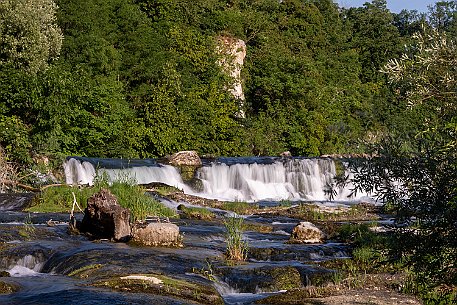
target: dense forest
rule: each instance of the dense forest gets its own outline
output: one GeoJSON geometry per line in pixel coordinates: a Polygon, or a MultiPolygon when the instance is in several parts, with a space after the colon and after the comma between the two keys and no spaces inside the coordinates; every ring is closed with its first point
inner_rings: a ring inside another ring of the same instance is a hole
{"type": "Polygon", "coordinates": [[[411,109],[401,89],[390,82],[387,73],[380,72],[390,59],[417,52],[414,46],[415,33],[436,30],[453,38],[457,33],[457,1],[439,1],[425,13],[405,10],[397,14],[388,11],[385,0],[374,0],[359,8],[342,8],[330,0],[231,0],[227,1],[205,0],[16,0],[0,2],[0,144],[13,162],[28,163],[34,155],[44,155],[59,159],[69,155],[134,158],[158,157],[180,150],[197,150],[200,154],[240,156],[247,155],[275,155],[288,150],[294,155],[309,156],[340,153],[364,153],[367,146],[389,135],[408,133],[439,115],[424,106],[411,109]],[[220,38],[244,40],[247,54],[240,74],[245,100],[240,101],[229,92],[233,81],[220,64],[222,53],[217,51],[220,38]]]}

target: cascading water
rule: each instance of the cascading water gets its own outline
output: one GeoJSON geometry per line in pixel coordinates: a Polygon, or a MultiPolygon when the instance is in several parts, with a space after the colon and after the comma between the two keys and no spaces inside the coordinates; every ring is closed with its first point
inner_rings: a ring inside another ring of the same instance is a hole
{"type": "MultiPolygon", "coordinates": [[[[324,201],[329,199],[325,192],[325,188],[336,174],[335,162],[331,159],[282,158],[223,158],[208,162],[204,162],[204,166],[198,169],[197,176],[203,183],[203,191],[197,192],[183,182],[178,169],[169,165],[163,165],[151,160],[134,160],[75,158],[68,158],[64,165],[67,184],[92,184],[96,174],[106,174],[111,181],[122,178],[133,178],[139,184],[158,182],[177,187],[186,193],[208,198],[231,201],[290,200],[305,200],[324,201]]],[[[347,200],[348,191],[341,190],[335,200],[347,200]]]]}
{"type": "Polygon", "coordinates": [[[64,164],[64,168],[67,184],[77,185],[86,184],[92,185],[96,176],[101,176],[106,175],[109,181],[124,180],[133,180],[138,184],[147,184],[155,182],[159,182],[182,189],[190,193],[191,189],[183,183],[178,171],[173,166],[159,164],[152,160],[138,160],[128,161],[120,159],[112,159],[82,158],[68,158],[64,164]]]}
{"type": "Polygon", "coordinates": [[[288,159],[284,160],[278,160],[270,164],[237,164],[229,165],[222,163],[213,163],[209,166],[201,168],[199,172],[199,178],[203,181],[205,197],[215,198],[229,200],[251,201],[266,200],[282,200],[295,199],[318,200],[325,200],[326,197],[324,191],[326,184],[331,183],[332,178],[336,175],[335,165],[332,160],[320,159],[288,159]]]}

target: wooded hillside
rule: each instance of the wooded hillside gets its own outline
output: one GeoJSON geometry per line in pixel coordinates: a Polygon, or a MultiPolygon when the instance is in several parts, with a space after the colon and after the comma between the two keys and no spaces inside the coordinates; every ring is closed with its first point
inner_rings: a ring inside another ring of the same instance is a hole
{"type": "Polygon", "coordinates": [[[180,150],[194,149],[203,154],[239,156],[244,155],[276,155],[288,149],[293,155],[314,156],[324,154],[365,152],[365,144],[375,142],[392,131],[401,132],[430,118],[427,111],[419,107],[409,116],[404,115],[407,104],[388,83],[386,75],[378,72],[388,61],[412,50],[405,47],[411,42],[413,33],[433,28],[446,32],[453,38],[457,33],[457,1],[438,2],[426,15],[410,10],[395,15],[387,9],[385,0],[374,0],[360,8],[343,9],[330,0],[235,0],[227,1],[205,0],[15,0],[0,2],[0,143],[13,161],[28,162],[35,153],[59,158],[70,155],[131,158],[158,157],[180,150]],[[219,63],[223,54],[217,50],[220,37],[244,40],[247,52],[241,72],[245,101],[241,103],[232,96],[228,89],[233,83],[219,63]],[[240,111],[245,113],[244,119],[236,115],[240,111]]]}

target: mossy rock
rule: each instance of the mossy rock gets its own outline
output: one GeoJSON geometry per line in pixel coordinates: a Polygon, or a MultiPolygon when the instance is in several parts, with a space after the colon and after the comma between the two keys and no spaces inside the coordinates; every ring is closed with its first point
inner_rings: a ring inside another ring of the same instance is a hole
{"type": "Polygon", "coordinates": [[[86,278],[90,277],[93,272],[101,268],[104,265],[100,264],[89,264],[91,265],[86,265],[70,272],[68,275],[69,276],[77,277],[82,278],[86,278]]]}
{"type": "Polygon", "coordinates": [[[200,207],[186,207],[185,205],[181,204],[177,207],[177,209],[182,212],[180,214],[180,218],[185,219],[192,219],[207,220],[211,220],[215,218],[215,214],[208,210],[208,209],[200,207]]]}
{"type": "Polygon", "coordinates": [[[188,180],[185,180],[187,185],[191,187],[194,191],[199,192],[203,192],[204,190],[204,186],[202,180],[196,177],[193,177],[188,180]]]}
{"type": "Polygon", "coordinates": [[[204,285],[190,282],[180,279],[173,278],[162,275],[152,274],[144,274],[146,275],[141,275],[121,277],[117,277],[99,281],[93,284],[95,287],[107,287],[118,291],[136,293],[147,293],[171,297],[184,300],[188,303],[189,301],[199,304],[224,304],[222,298],[212,285],[204,285]]]}
{"type": "Polygon", "coordinates": [[[20,288],[15,285],[1,281],[0,282],[0,294],[9,294],[17,292],[19,289],[20,288]]]}
{"type": "Polygon", "coordinates": [[[334,159],[335,169],[337,177],[338,176],[342,176],[344,175],[346,171],[346,167],[343,162],[342,160],[338,159],[334,159]]]}
{"type": "Polygon", "coordinates": [[[234,268],[218,268],[218,270],[223,276],[225,282],[229,283],[230,286],[239,288],[240,292],[250,293],[254,293],[259,290],[266,292],[272,292],[280,290],[284,290],[295,289],[303,287],[303,277],[300,271],[296,268],[292,266],[279,266],[259,265],[258,267],[246,265],[247,266],[238,266],[234,268]]]}
{"type": "Polygon", "coordinates": [[[289,290],[283,293],[272,295],[256,302],[256,304],[298,304],[304,305],[319,304],[324,304],[319,301],[315,302],[312,300],[307,301],[307,299],[315,298],[319,298],[333,295],[338,294],[334,287],[321,287],[311,286],[298,289],[289,290]]]}
{"type": "Polygon", "coordinates": [[[276,268],[271,270],[270,274],[273,280],[272,285],[273,290],[289,290],[301,287],[302,283],[301,276],[297,269],[292,267],[285,267],[283,268],[276,268]]]}
{"type": "Polygon", "coordinates": [[[180,165],[182,166],[179,166],[181,176],[183,180],[183,181],[188,182],[192,180],[194,178],[198,167],[196,166],[184,165],[180,165]]]}

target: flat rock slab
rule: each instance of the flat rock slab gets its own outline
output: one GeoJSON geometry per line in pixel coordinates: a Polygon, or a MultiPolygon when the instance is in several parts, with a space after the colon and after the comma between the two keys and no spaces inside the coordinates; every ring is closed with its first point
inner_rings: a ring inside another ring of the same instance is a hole
{"type": "Polygon", "coordinates": [[[26,208],[30,206],[32,201],[35,197],[37,193],[0,193],[0,211],[21,211],[26,208]]]}
{"type": "Polygon", "coordinates": [[[137,243],[142,245],[149,246],[175,246],[179,245],[180,241],[179,228],[177,225],[170,223],[137,223],[132,226],[132,240],[137,243]]]}
{"type": "Polygon", "coordinates": [[[311,304],[334,305],[345,305],[362,304],[381,305],[404,304],[418,305],[423,304],[413,296],[402,294],[393,291],[377,290],[379,291],[367,290],[353,290],[347,292],[343,295],[332,296],[321,298],[316,298],[308,299],[301,304],[311,304]]]}
{"type": "Polygon", "coordinates": [[[180,151],[170,156],[168,159],[169,164],[176,166],[197,166],[197,167],[202,165],[202,162],[196,151],[180,151]]]}

